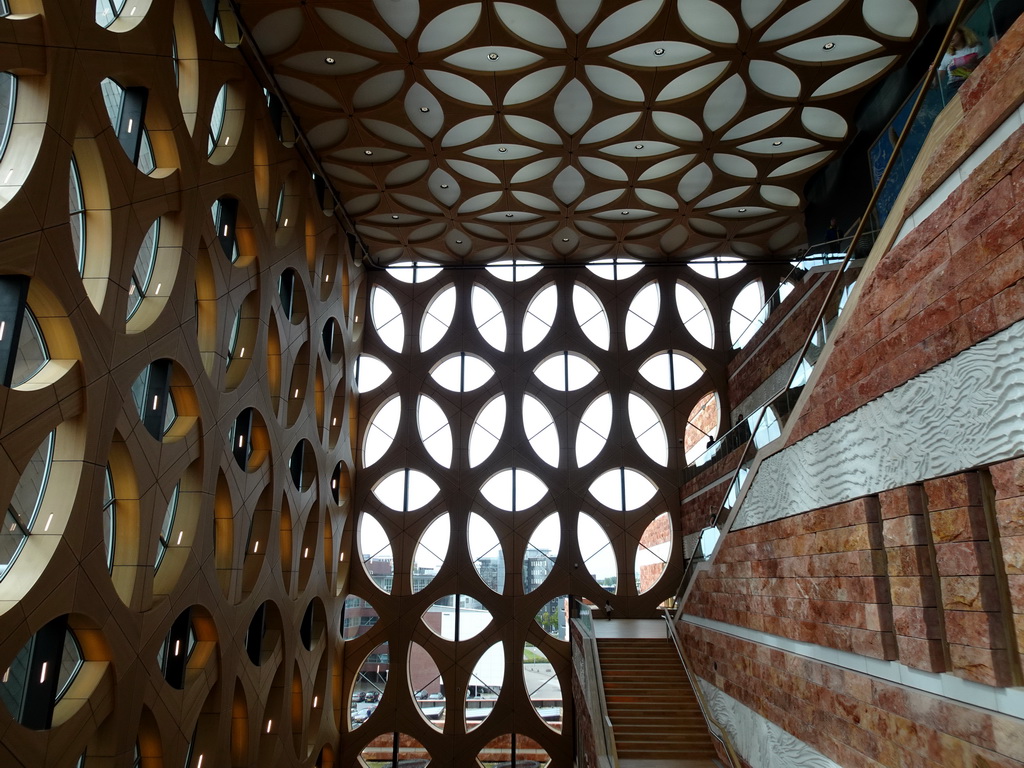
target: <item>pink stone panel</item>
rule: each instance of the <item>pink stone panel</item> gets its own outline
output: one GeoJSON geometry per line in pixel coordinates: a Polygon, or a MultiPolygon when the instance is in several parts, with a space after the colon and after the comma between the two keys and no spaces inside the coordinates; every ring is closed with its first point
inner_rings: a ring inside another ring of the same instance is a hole
{"type": "Polygon", "coordinates": [[[949,645],[950,673],[981,683],[991,685],[1009,685],[1013,680],[1011,657],[1007,641],[1009,629],[1000,598],[994,544],[990,539],[983,496],[984,479],[981,474],[971,472],[928,481],[924,484],[934,545],[936,565],[939,573],[943,628],[949,645]]]}
{"type": "Polygon", "coordinates": [[[1019,666],[1024,667],[1024,459],[1016,459],[995,465],[990,468],[994,499],[994,509],[1001,553],[1002,567],[1006,576],[1007,592],[1018,654],[1019,666]]]}
{"type": "MultiPolygon", "coordinates": [[[[682,623],[676,627],[694,665],[694,672],[756,712],[774,722],[842,766],[947,768],[1020,767],[1024,764],[1024,731],[1018,718],[962,705],[957,702],[707,629],[682,623]]],[[[901,652],[928,654],[931,646],[901,637],[901,652]]],[[[965,668],[986,663],[983,654],[972,648],[960,662],[965,668]]]]}
{"type": "MultiPolygon", "coordinates": [[[[1020,128],[909,234],[886,253],[865,280],[861,297],[836,339],[813,392],[798,417],[788,442],[799,440],[1024,317],[1024,128],[1020,128]]],[[[971,110],[935,153],[917,192],[911,192],[911,207],[928,195],[1022,100],[1019,90],[978,86],[970,98],[971,110]]],[[[1020,52],[1008,53],[1003,49],[993,66],[1008,59],[1024,67],[1020,52]]],[[[1016,68],[1010,68],[1014,78],[1023,79],[1016,68]]],[[[977,83],[992,77],[982,74],[977,83]]]]}
{"type": "Polygon", "coordinates": [[[688,612],[782,636],[880,658],[895,658],[897,653],[880,514],[877,499],[867,497],[728,534],[712,568],[698,577],[687,604],[688,612]]]}

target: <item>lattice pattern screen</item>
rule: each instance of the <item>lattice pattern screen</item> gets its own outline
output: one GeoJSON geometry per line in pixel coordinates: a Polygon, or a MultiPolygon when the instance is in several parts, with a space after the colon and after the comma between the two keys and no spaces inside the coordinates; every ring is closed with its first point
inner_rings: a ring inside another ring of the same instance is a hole
{"type": "Polygon", "coordinates": [[[572,732],[567,610],[575,597],[622,616],[648,616],[675,588],[681,567],[678,539],[678,473],[718,434],[724,369],[732,339],[725,307],[746,290],[748,268],[727,261],[666,269],[624,259],[595,262],[588,268],[556,269],[521,261],[498,262],[485,269],[442,270],[421,262],[374,273],[368,296],[369,330],[357,368],[360,422],[353,508],[358,511],[356,551],[363,567],[353,566],[343,622],[346,668],[359,671],[350,691],[348,759],[378,757],[399,739],[403,759],[475,757],[485,766],[518,759],[559,766],[571,765],[572,732]]]}

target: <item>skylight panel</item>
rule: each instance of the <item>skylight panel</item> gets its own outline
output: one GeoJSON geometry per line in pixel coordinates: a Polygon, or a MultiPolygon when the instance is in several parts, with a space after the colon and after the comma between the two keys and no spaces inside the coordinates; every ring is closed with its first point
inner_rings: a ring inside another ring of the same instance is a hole
{"type": "Polygon", "coordinates": [[[707,256],[692,260],[688,265],[694,272],[706,277],[718,279],[730,277],[738,273],[745,267],[745,263],[738,257],[728,256],[707,256]]]}
{"type": "Polygon", "coordinates": [[[448,552],[451,532],[450,515],[445,513],[434,520],[423,533],[419,540],[413,557],[412,592],[414,593],[422,590],[431,582],[444,562],[448,552]]]}
{"type": "Polygon", "coordinates": [[[505,318],[500,305],[491,292],[478,285],[474,285],[471,294],[471,305],[473,317],[477,329],[489,345],[499,351],[504,351],[506,347],[507,333],[505,318]]]}
{"type": "Polygon", "coordinates": [[[667,466],[668,454],[668,444],[664,425],[654,408],[645,399],[634,393],[630,393],[628,401],[628,408],[629,418],[633,434],[641,448],[652,460],[663,466],[667,466]]]}
{"type": "Polygon", "coordinates": [[[577,322],[589,340],[598,347],[608,350],[610,342],[610,330],[607,312],[601,302],[591,290],[580,283],[575,283],[573,290],[573,304],[574,312],[577,322]]]}
{"type": "Polygon", "coordinates": [[[431,501],[440,489],[434,481],[422,472],[412,469],[403,469],[390,473],[380,480],[373,488],[373,494],[383,504],[393,510],[403,512],[421,508],[431,501]]]}
{"type": "Polygon", "coordinates": [[[447,332],[450,326],[454,315],[456,304],[456,289],[454,285],[450,285],[437,293],[428,306],[421,323],[420,334],[420,351],[427,351],[437,344],[447,332]]]}
{"type": "Polygon", "coordinates": [[[453,392],[467,392],[472,391],[484,385],[494,373],[494,369],[480,358],[462,353],[449,358],[438,365],[431,371],[431,375],[439,385],[453,392]]]}
{"type": "Polygon", "coordinates": [[[702,376],[704,371],[703,367],[692,358],[685,354],[677,351],[658,353],[646,361],[639,369],[639,373],[651,384],[662,389],[671,390],[681,390],[693,384],[702,376]]]}
{"type": "Polygon", "coordinates": [[[417,410],[417,424],[420,437],[431,457],[442,466],[451,467],[453,449],[452,431],[447,417],[437,402],[425,395],[420,395],[417,410]]]}
{"type": "Polygon", "coordinates": [[[590,486],[590,493],[602,504],[617,511],[632,511],[647,503],[654,495],[657,489],[649,479],[635,470],[627,468],[619,468],[602,473],[590,486]]]}
{"type": "Polygon", "coordinates": [[[401,309],[398,303],[391,293],[378,286],[374,286],[370,298],[371,319],[375,330],[383,343],[396,352],[401,352],[404,346],[405,332],[401,309]]]}
{"type": "Polygon", "coordinates": [[[530,593],[542,584],[552,569],[560,549],[561,525],[559,514],[555,513],[544,518],[534,530],[528,541],[522,570],[524,593],[530,593]]]}
{"type": "Polygon", "coordinates": [[[469,461],[470,467],[476,467],[486,459],[494,450],[503,434],[506,417],[506,401],[504,395],[499,395],[487,403],[481,410],[473,424],[469,439],[469,461]]]}
{"type": "Polygon", "coordinates": [[[582,467],[591,462],[602,450],[610,433],[612,418],[612,402],[611,395],[606,392],[596,398],[587,408],[582,415],[576,438],[575,450],[577,466],[582,467]]]}
{"type": "Polygon", "coordinates": [[[714,330],[709,311],[700,296],[694,290],[684,283],[677,282],[675,288],[675,294],[677,310],[685,328],[697,341],[706,347],[714,348],[714,330]]]}
{"type": "Polygon", "coordinates": [[[564,391],[575,391],[590,383],[598,374],[597,367],[581,356],[571,352],[565,352],[549,358],[540,364],[534,371],[540,381],[553,389],[564,391]]]}
{"type": "Polygon", "coordinates": [[[651,282],[639,290],[631,302],[627,313],[625,325],[625,336],[627,349],[634,349],[644,342],[652,333],[660,311],[660,288],[656,282],[651,282]]]}
{"type": "Polygon", "coordinates": [[[644,267],[643,263],[636,259],[615,257],[595,260],[587,264],[587,268],[594,274],[606,280],[617,280],[626,279],[638,273],[644,267]]]}
{"type": "Polygon", "coordinates": [[[517,467],[498,472],[485,482],[480,489],[485,499],[500,509],[512,512],[526,509],[538,503],[547,492],[547,487],[542,480],[532,473],[517,467]]]}
{"type": "Polygon", "coordinates": [[[557,290],[555,284],[551,283],[536,294],[528,306],[522,329],[522,342],[524,352],[533,349],[540,343],[551,329],[557,310],[557,290]]]}
{"type": "Polygon", "coordinates": [[[357,393],[364,393],[374,390],[388,379],[391,374],[391,370],[385,363],[374,357],[363,353],[357,360],[356,369],[357,393]]]}
{"type": "Polygon", "coordinates": [[[610,592],[615,593],[617,589],[617,578],[618,572],[616,558],[609,538],[603,527],[591,515],[580,512],[577,525],[577,536],[584,567],[600,586],[610,592]]]}
{"type": "Polygon", "coordinates": [[[542,460],[553,467],[559,467],[559,443],[558,432],[550,413],[540,400],[531,395],[526,394],[523,401],[522,414],[523,423],[527,439],[534,450],[542,460]]]}
{"type": "Polygon", "coordinates": [[[401,397],[396,395],[385,402],[373,417],[368,425],[364,438],[362,464],[364,468],[371,466],[379,460],[387,451],[394,441],[400,421],[401,413],[401,397]]]}

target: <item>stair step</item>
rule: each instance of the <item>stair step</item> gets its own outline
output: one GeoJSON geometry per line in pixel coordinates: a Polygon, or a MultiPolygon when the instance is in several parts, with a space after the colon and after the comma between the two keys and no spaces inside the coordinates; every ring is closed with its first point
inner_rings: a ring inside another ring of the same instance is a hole
{"type": "Polygon", "coordinates": [[[675,659],[679,658],[674,651],[671,653],[652,653],[641,650],[611,649],[599,648],[599,653],[603,656],[607,656],[610,658],[619,658],[623,659],[632,658],[646,658],[675,659]]]}
{"type": "Polygon", "coordinates": [[[616,734],[616,748],[619,758],[635,758],[645,754],[649,755],[656,752],[662,753],[665,758],[680,758],[696,756],[713,756],[717,754],[713,744],[694,741],[682,742],[667,742],[660,739],[654,744],[651,739],[621,740],[616,734]]]}
{"type": "Polygon", "coordinates": [[[656,738],[660,734],[665,734],[665,738],[671,740],[683,738],[689,739],[696,735],[700,735],[701,731],[697,724],[678,725],[674,724],[663,724],[641,731],[635,724],[622,726],[617,724],[615,730],[617,739],[621,729],[623,736],[638,739],[648,738],[646,739],[656,738]]]}
{"type": "Polygon", "coordinates": [[[662,640],[598,640],[598,652],[608,713],[612,724],[619,758],[637,760],[695,760],[714,759],[717,754],[697,699],[672,643],[667,638],[662,640]]]}
{"type": "Polygon", "coordinates": [[[698,712],[690,713],[680,716],[665,715],[661,716],[653,715],[640,715],[624,710],[609,709],[609,714],[614,716],[615,721],[625,727],[630,727],[634,724],[646,724],[675,727],[688,725],[692,723],[704,727],[703,716],[698,712]]]}
{"type": "Polygon", "coordinates": [[[695,709],[697,706],[696,701],[691,698],[684,700],[677,695],[667,694],[662,695],[655,692],[646,692],[642,691],[628,692],[619,692],[609,691],[606,687],[606,699],[609,703],[614,702],[639,702],[637,703],[649,702],[653,705],[660,706],[677,703],[681,704],[689,702],[693,703],[695,709]]]}

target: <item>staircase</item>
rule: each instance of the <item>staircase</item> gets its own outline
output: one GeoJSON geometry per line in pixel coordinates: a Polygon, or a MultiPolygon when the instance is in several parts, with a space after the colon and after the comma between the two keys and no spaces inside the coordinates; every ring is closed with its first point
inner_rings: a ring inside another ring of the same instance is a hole
{"type": "Polygon", "coordinates": [[[718,766],[713,738],[708,730],[695,694],[671,640],[667,639],[599,639],[597,643],[608,713],[612,723],[619,762],[623,768],[646,766],[653,768],[700,768],[718,766]]]}

